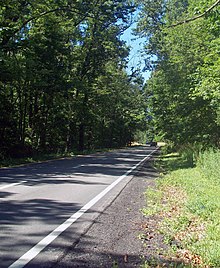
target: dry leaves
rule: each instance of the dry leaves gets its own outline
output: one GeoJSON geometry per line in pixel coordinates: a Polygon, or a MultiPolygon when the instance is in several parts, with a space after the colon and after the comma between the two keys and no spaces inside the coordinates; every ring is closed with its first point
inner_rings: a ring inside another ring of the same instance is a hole
{"type": "MultiPolygon", "coordinates": [[[[169,221],[174,221],[178,222],[178,218],[182,215],[182,205],[187,199],[185,192],[177,187],[172,186],[170,187],[165,187],[163,190],[163,195],[162,204],[163,208],[157,217],[158,220],[155,223],[155,217],[147,217],[147,223],[143,226],[145,230],[144,235],[144,241],[146,245],[146,248],[151,248],[154,243],[156,243],[157,238],[160,226],[164,221],[164,219],[169,219],[169,221]]],[[[155,267],[167,267],[167,261],[170,263],[176,263],[189,264],[196,267],[209,268],[204,263],[202,259],[199,255],[194,254],[187,249],[182,248],[183,241],[198,240],[204,238],[205,230],[205,226],[195,217],[190,219],[190,220],[183,230],[176,232],[173,236],[173,240],[178,247],[176,255],[168,256],[166,252],[156,252],[157,256],[161,255],[164,262],[159,264],[155,267]]]]}
{"type": "Polygon", "coordinates": [[[209,268],[209,266],[204,265],[204,263],[202,259],[199,255],[193,254],[188,250],[184,249],[180,250],[178,250],[176,258],[180,259],[186,264],[190,264],[194,266],[199,267],[197,266],[204,268],[209,268]]]}

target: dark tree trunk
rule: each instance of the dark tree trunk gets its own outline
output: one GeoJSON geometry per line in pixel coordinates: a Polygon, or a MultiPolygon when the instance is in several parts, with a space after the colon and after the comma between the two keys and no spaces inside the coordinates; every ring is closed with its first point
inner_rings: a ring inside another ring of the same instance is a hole
{"type": "Polygon", "coordinates": [[[83,151],[84,149],[84,140],[85,132],[85,128],[83,123],[81,123],[79,129],[79,138],[78,149],[79,151],[83,151]]]}

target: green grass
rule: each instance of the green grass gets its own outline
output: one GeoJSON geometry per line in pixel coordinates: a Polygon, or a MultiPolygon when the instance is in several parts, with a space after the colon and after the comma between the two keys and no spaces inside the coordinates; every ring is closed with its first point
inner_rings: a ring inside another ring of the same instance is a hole
{"type": "Polygon", "coordinates": [[[220,267],[220,151],[211,150],[198,154],[196,158],[189,157],[189,154],[173,154],[165,155],[157,162],[157,166],[161,168],[163,175],[158,179],[156,189],[149,189],[146,194],[147,195],[148,205],[142,212],[146,215],[152,215],[160,213],[164,216],[160,226],[160,232],[162,232],[167,243],[171,245],[175,252],[182,249],[189,251],[192,255],[200,257],[202,261],[195,267],[205,267],[206,264],[210,267],[220,267]]]}

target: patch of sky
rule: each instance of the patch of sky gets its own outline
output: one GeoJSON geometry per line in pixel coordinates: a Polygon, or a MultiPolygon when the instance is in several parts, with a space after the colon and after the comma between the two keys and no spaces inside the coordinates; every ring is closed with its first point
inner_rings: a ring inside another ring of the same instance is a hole
{"type": "Polygon", "coordinates": [[[136,27],[137,23],[135,22],[122,34],[121,39],[125,41],[128,47],[129,45],[130,49],[130,54],[129,54],[127,70],[129,74],[130,74],[136,70],[140,70],[140,72],[142,75],[145,81],[150,77],[151,73],[151,71],[146,70],[146,65],[145,63],[147,54],[144,51],[144,45],[146,41],[146,38],[139,37],[134,34],[134,30],[136,27]]]}

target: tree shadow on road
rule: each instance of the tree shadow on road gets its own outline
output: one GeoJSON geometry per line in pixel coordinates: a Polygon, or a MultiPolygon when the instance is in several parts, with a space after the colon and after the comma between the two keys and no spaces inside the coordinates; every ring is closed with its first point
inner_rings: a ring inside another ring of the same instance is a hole
{"type": "Polygon", "coordinates": [[[0,182],[9,183],[16,183],[21,181],[25,181],[25,185],[32,186],[50,184],[63,184],[67,183],[72,184],[105,184],[105,182],[101,180],[94,182],[92,178],[99,176],[101,177],[106,176],[120,176],[127,170],[128,170],[149,153],[151,152],[151,149],[143,147],[138,148],[122,150],[115,152],[100,154],[89,155],[75,158],[61,159],[43,163],[38,163],[12,168],[0,169],[0,182]],[[82,179],[83,176],[86,180],[82,179]]]}
{"type": "MultiPolygon", "coordinates": [[[[127,151],[122,150],[115,154],[114,161],[110,160],[107,154],[96,156],[87,156],[86,158],[78,159],[75,163],[74,159],[57,160],[49,163],[36,164],[15,169],[9,169],[2,172],[2,177],[5,182],[9,183],[17,182],[18,179],[28,181],[24,184],[28,187],[38,185],[38,186],[46,184],[51,185],[63,184],[106,185],[101,179],[95,182],[92,179],[93,176],[100,175],[100,179],[108,175],[118,176],[124,174],[124,167],[120,167],[123,163],[128,169],[132,166],[148,152],[144,149],[140,149],[138,157],[135,153],[132,156],[133,160],[128,161],[128,157],[130,157],[132,153],[128,155],[127,151]],[[75,164],[81,165],[80,170],[75,170],[75,164]],[[80,177],[85,175],[87,179],[82,181],[80,177]]],[[[75,212],[81,208],[82,204],[67,202],[61,202],[54,199],[36,198],[28,198],[24,201],[3,200],[0,204],[1,217],[0,222],[1,226],[9,226],[8,232],[0,238],[3,243],[5,251],[10,249],[10,228],[13,228],[13,223],[18,223],[24,230],[18,242],[14,247],[13,251],[19,250],[24,245],[29,245],[28,239],[25,234],[27,228],[31,228],[30,223],[34,221],[44,222],[47,225],[61,224],[75,212]]],[[[133,253],[128,255],[126,251],[122,254],[111,251],[96,251],[96,243],[91,236],[90,242],[87,245],[86,249],[74,247],[73,254],[77,254],[79,259],[75,258],[73,263],[72,258],[68,261],[65,259],[61,266],[57,263],[50,267],[90,267],[96,268],[107,267],[139,267],[143,261],[140,254],[133,253]],[[83,255],[82,259],[79,258],[83,255]]],[[[144,180],[152,184],[157,176],[157,170],[151,166],[151,159],[138,169],[133,180],[133,188],[138,180],[144,180]]],[[[34,235],[37,241],[47,234],[47,230],[45,234],[35,231],[34,235]]],[[[17,193],[9,193],[2,191],[0,197],[5,198],[11,196],[17,193]]],[[[35,266],[31,264],[31,267],[49,267],[41,262],[35,266]]],[[[64,232],[64,239],[70,240],[69,232],[64,232]]],[[[123,211],[119,210],[117,215],[113,215],[115,217],[123,211]]],[[[126,218],[120,221],[126,223],[126,218]]],[[[89,210],[88,213],[93,213],[93,210],[89,210]]],[[[98,218],[96,223],[100,223],[98,218]]],[[[104,231],[108,231],[105,226],[104,231]]],[[[129,233],[134,230],[128,230],[129,233]]],[[[115,221],[110,224],[114,225],[115,221]]]]}

